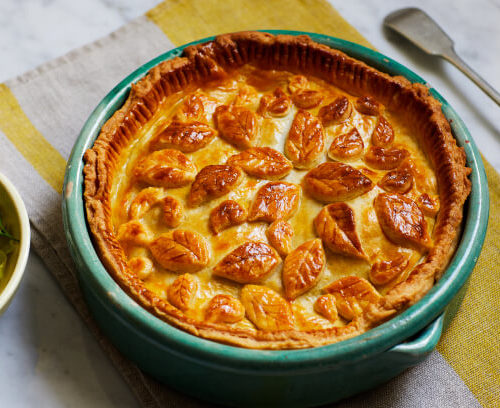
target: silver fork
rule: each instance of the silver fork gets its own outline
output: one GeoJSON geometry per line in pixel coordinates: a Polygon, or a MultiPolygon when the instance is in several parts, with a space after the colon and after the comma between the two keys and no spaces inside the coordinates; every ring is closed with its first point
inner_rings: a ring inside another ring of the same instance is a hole
{"type": "Polygon", "coordinates": [[[384,26],[388,27],[404,37],[428,54],[441,57],[453,64],[466,75],[495,102],[500,106],[500,94],[479,75],[462,60],[455,52],[453,40],[443,31],[439,25],[424,12],[417,8],[405,8],[394,12],[388,15],[384,20],[384,26]]]}

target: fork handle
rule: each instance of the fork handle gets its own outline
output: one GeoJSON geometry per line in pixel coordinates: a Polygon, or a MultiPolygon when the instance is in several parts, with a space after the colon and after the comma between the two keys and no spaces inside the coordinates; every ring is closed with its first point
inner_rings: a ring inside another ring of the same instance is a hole
{"type": "Polygon", "coordinates": [[[466,75],[485,93],[498,105],[500,106],[500,93],[498,92],[490,85],[477,73],[462,60],[456,53],[452,48],[449,52],[442,54],[442,57],[453,64],[466,75]]]}

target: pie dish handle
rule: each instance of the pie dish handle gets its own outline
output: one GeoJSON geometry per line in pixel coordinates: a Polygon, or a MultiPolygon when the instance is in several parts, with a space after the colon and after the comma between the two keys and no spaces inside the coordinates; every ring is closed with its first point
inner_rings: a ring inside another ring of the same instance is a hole
{"type": "Polygon", "coordinates": [[[428,354],[434,350],[442,334],[444,317],[444,312],[436,318],[436,319],[410,340],[395,346],[388,350],[387,353],[392,357],[398,360],[405,360],[410,363],[414,362],[416,364],[425,358],[428,354]]]}

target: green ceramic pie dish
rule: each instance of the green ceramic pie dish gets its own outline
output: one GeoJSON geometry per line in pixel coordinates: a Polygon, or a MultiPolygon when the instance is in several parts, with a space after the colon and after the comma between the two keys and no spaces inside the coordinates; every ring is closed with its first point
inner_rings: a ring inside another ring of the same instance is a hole
{"type": "MultiPolygon", "coordinates": [[[[102,101],[87,120],[74,147],[66,170],[63,203],[63,215],[65,231],[71,253],[76,263],[82,289],[91,311],[103,331],[122,353],[155,378],[181,391],[205,400],[229,405],[248,406],[315,406],[339,400],[387,381],[405,369],[420,362],[434,349],[446,324],[454,314],[464,295],[466,284],[480,253],[486,232],[489,204],[487,181],[479,152],[463,122],[449,104],[432,88],[431,93],[442,103],[444,114],[450,122],[454,136],[467,154],[467,164],[471,169],[472,191],[466,203],[462,237],[455,254],[442,278],[422,300],[401,314],[380,326],[354,338],[330,345],[311,349],[274,351],[244,349],[217,343],[194,336],[169,325],[148,312],[127,295],[111,277],[100,262],[90,237],[85,215],[83,197],[83,154],[94,142],[103,124],[125,101],[132,85],[146,74],[148,70],[160,62],[180,55],[186,46],[209,41],[212,37],[174,49],[145,64],[118,84],[102,101]]],[[[319,34],[290,31],[268,31],[274,34],[308,35],[314,40],[340,50],[379,69],[392,75],[401,75],[413,82],[426,83],[421,77],[389,58],[372,50],[350,42],[319,34]]]]}

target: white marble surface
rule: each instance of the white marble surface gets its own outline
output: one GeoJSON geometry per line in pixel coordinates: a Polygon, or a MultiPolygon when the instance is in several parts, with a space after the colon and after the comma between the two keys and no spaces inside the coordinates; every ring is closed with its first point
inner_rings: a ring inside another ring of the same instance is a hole
{"type": "MultiPolygon", "coordinates": [[[[7,312],[0,319],[0,407],[133,407],[138,406],[128,389],[79,320],[39,258],[32,253],[19,292],[7,312]]],[[[400,0],[332,0],[332,5],[382,52],[408,66],[425,78],[443,94],[462,116],[483,153],[496,168],[500,171],[500,108],[453,67],[446,63],[429,57],[387,34],[381,27],[382,18],[393,10],[408,6],[418,6],[433,16],[455,41],[458,53],[496,88],[500,88],[500,0],[422,0],[418,1],[400,0]]],[[[107,34],[156,4],[159,0],[89,0],[83,1],[57,0],[0,0],[0,82],[107,34]]]]}

